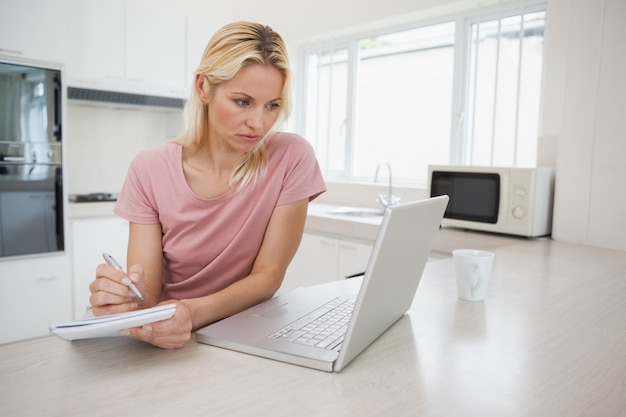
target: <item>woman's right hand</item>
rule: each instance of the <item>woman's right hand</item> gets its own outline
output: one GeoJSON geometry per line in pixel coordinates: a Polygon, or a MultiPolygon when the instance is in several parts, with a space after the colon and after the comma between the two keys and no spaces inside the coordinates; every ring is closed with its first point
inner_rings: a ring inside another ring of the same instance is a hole
{"type": "Polygon", "coordinates": [[[107,264],[99,264],[96,270],[96,279],[90,284],[89,288],[91,292],[90,301],[92,307],[93,315],[98,316],[131,311],[139,308],[139,300],[128,286],[130,282],[134,283],[142,294],[145,294],[145,287],[143,269],[138,264],[131,267],[127,274],[118,270],[107,264]]]}

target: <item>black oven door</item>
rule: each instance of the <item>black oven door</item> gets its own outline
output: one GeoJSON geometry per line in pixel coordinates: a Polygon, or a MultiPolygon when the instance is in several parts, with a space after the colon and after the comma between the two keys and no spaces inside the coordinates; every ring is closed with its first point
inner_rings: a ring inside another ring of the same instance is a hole
{"type": "Polygon", "coordinates": [[[64,251],[63,218],[62,134],[61,123],[61,75],[59,70],[9,63],[0,63],[0,256],[14,256],[64,251]]]}
{"type": "MultiPolygon", "coordinates": [[[[14,181],[0,178],[0,256],[15,256],[64,251],[62,167],[44,167],[51,172],[49,178],[33,181],[14,181]]],[[[12,169],[18,168],[28,170],[33,166],[26,165],[18,167],[12,166],[12,169]]]]}

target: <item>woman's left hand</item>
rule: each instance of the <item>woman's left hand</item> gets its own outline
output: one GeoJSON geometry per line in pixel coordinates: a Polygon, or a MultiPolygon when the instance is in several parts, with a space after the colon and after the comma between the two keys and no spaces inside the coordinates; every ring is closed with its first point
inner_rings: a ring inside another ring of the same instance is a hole
{"type": "Polygon", "coordinates": [[[129,337],[146,342],[158,347],[166,349],[175,349],[182,348],[186,342],[190,340],[192,328],[192,319],[190,309],[184,302],[178,301],[167,301],[159,304],[176,304],[176,310],[174,315],[169,319],[156,322],[150,323],[141,327],[132,328],[123,330],[121,335],[129,337]]]}

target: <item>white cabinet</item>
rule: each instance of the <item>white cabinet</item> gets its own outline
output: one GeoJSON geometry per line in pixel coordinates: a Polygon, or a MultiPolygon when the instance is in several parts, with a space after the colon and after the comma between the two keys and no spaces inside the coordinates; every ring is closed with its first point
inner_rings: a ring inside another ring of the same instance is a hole
{"type": "Polygon", "coordinates": [[[51,322],[68,320],[72,318],[71,283],[69,256],[65,253],[46,256],[24,258],[0,261],[0,344],[25,339],[43,336],[49,334],[48,328],[51,322]]]}
{"type": "Polygon", "coordinates": [[[68,50],[67,71],[70,84],[87,88],[106,89],[113,85],[117,88],[123,88],[125,92],[183,97],[187,95],[185,84],[185,19],[183,15],[169,14],[142,1],[110,0],[105,2],[98,0],[68,0],[68,21],[67,36],[68,50]]]}
{"type": "Polygon", "coordinates": [[[337,239],[305,233],[302,238],[299,248],[288,268],[279,292],[284,292],[300,286],[307,286],[314,285],[334,280],[337,273],[338,243],[337,239]]]}
{"type": "Polygon", "coordinates": [[[369,244],[346,239],[341,239],[308,233],[305,233],[299,248],[286,273],[280,292],[284,292],[300,286],[306,286],[315,285],[339,279],[343,279],[348,275],[363,272],[367,265],[373,246],[369,244]]]}
{"type": "Polygon", "coordinates": [[[126,258],[128,238],[128,222],[120,218],[110,216],[106,217],[80,218],[71,220],[72,249],[72,273],[74,288],[74,318],[83,316],[88,306],[90,297],[89,284],[94,280],[96,267],[103,262],[102,253],[107,252],[117,259],[126,268],[126,258]]]}
{"type": "Polygon", "coordinates": [[[145,82],[150,85],[159,85],[167,89],[172,95],[186,96],[185,81],[185,16],[169,14],[137,1],[127,1],[125,7],[125,46],[124,53],[126,76],[128,80],[145,82]]]}
{"type": "Polygon", "coordinates": [[[124,0],[109,0],[105,2],[97,0],[68,0],[67,32],[68,58],[67,70],[72,77],[81,77],[97,80],[104,80],[108,79],[119,80],[124,79],[124,0]]]}
{"type": "Polygon", "coordinates": [[[367,266],[373,247],[371,244],[366,244],[344,239],[338,240],[338,254],[337,279],[343,279],[347,276],[364,272],[367,266]]]}
{"type": "Polygon", "coordinates": [[[187,17],[186,26],[186,57],[185,84],[189,89],[194,79],[194,73],[198,66],[202,57],[204,50],[210,39],[218,28],[218,25],[204,19],[193,17],[187,17]]]}
{"type": "Polygon", "coordinates": [[[24,58],[61,63],[66,60],[65,9],[65,0],[21,0],[17,1],[2,1],[0,16],[0,55],[16,58],[24,58]]]}

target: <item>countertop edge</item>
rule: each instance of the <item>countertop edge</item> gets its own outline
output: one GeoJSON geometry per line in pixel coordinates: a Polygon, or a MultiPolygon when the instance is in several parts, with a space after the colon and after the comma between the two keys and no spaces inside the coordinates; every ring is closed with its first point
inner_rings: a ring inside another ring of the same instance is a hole
{"type": "Polygon", "coordinates": [[[109,201],[105,202],[82,202],[78,203],[74,202],[67,202],[68,217],[71,220],[82,218],[105,217],[109,216],[112,217],[117,217],[113,212],[116,202],[114,201],[109,201]]]}

